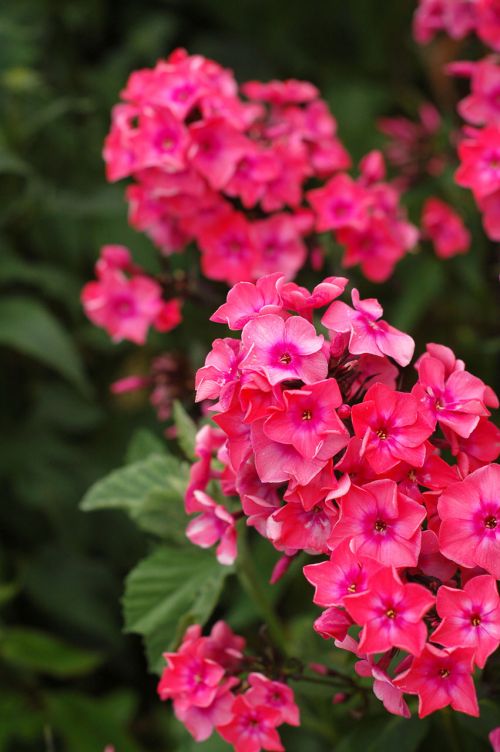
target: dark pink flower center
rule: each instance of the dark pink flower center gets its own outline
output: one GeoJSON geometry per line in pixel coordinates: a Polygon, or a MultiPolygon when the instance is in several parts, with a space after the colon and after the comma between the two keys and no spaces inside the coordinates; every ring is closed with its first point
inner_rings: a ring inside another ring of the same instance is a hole
{"type": "Polygon", "coordinates": [[[380,428],[376,431],[376,434],[380,440],[386,440],[388,437],[388,432],[386,428],[380,428]]]}
{"type": "Polygon", "coordinates": [[[302,420],[306,421],[310,421],[312,418],[312,411],[309,409],[305,409],[302,414],[302,420]]]}
{"type": "Polygon", "coordinates": [[[292,361],[292,357],[288,352],[284,352],[279,358],[279,362],[285,365],[289,365],[292,361]]]}
{"type": "Polygon", "coordinates": [[[385,613],[388,618],[392,620],[396,618],[397,613],[394,608],[391,607],[387,609],[385,613]]]}
{"type": "Polygon", "coordinates": [[[484,523],[485,527],[488,529],[492,530],[496,528],[498,523],[496,516],[492,515],[490,515],[485,518],[484,523]]]}
{"type": "Polygon", "coordinates": [[[472,626],[476,627],[480,626],[481,622],[481,618],[479,614],[473,614],[471,617],[471,622],[472,626]]]}
{"type": "Polygon", "coordinates": [[[387,529],[387,523],[380,519],[375,520],[374,529],[377,532],[382,533],[386,531],[387,529]]]}
{"type": "Polygon", "coordinates": [[[449,677],[451,672],[450,671],[448,668],[444,667],[442,668],[440,668],[438,673],[441,678],[445,679],[449,677]]]}

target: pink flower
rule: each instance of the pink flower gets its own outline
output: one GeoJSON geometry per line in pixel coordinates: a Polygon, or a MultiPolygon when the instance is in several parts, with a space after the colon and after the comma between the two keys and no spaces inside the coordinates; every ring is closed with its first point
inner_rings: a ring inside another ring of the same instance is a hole
{"type": "Polygon", "coordinates": [[[239,342],[231,338],[215,339],[212,348],[205,360],[205,365],[197,371],[195,382],[197,403],[206,399],[220,399],[216,407],[222,410],[227,410],[231,403],[238,380],[239,373],[238,369],[241,358],[239,342]]]}
{"type": "Polygon", "coordinates": [[[288,279],[293,278],[305,262],[307,253],[305,245],[291,216],[285,213],[273,215],[266,219],[253,223],[252,228],[253,237],[258,254],[258,260],[253,274],[258,277],[280,271],[288,279]]]}
{"type": "Polygon", "coordinates": [[[471,188],[476,200],[480,201],[500,189],[500,124],[491,124],[482,129],[468,132],[468,137],[461,142],[458,148],[458,152],[461,164],[456,173],[455,180],[461,186],[471,188]]]}
{"type": "Polygon", "coordinates": [[[272,681],[263,675],[258,673],[250,673],[248,679],[251,688],[245,693],[245,697],[253,706],[265,706],[278,710],[281,715],[280,723],[286,723],[293,726],[300,726],[300,721],[299,710],[295,702],[294,694],[292,689],[282,682],[278,681],[272,681]]]}
{"type": "Polygon", "coordinates": [[[82,290],[81,298],[86,314],[93,323],[105,329],[116,342],[127,339],[138,344],[144,344],[148,330],[162,310],[161,289],[157,282],[144,276],[126,277],[121,271],[110,270],[103,273],[98,281],[87,283],[82,290]]]}
{"type": "Polygon", "coordinates": [[[367,660],[358,661],[355,665],[355,671],[361,676],[372,676],[374,680],[373,687],[373,693],[383,704],[386,710],[391,713],[406,718],[410,718],[411,716],[408,706],[403,697],[402,691],[394,685],[393,681],[384,669],[383,664],[387,663],[386,659],[382,658],[377,665],[370,656],[367,660]]]}
{"type": "Polygon", "coordinates": [[[299,503],[288,502],[272,514],[268,521],[267,528],[267,535],[278,549],[293,552],[300,550],[304,550],[314,553],[326,553],[328,549],[328,541],[332,533],[332,529],[338,515],[336,508],[329,502],[324,502],[306,511],[299,503]]]}
{"type": "Polygon", "coordinates": [[[443,650],[428,644],[420,656],[414,658],[410,668],[394,680],[394,684],[402,690],[419,696],[419,715],[421,719],[439,709],[450,705],[455,710],[477,717],[479,712],[473,680],[471,675],[474,650],[467,648],[455,648],[448,650],[443,650]]]}
{"type": "Polygon", "coordinates": [[[233,745],[236,752],[258,752],[262,749],[274,752],[285,752],[275,727],[281,724],[281,711],[277,709],[263,705],[254,706],[245,695],[239,695],[235,700],[232,708],[233,718],[228,724],[217,727],[218,732],[224,740],[233,745]]]}
{"type": "Polygon", "coordinates": [[[491,731],[488,737],[493,749],[493,752],[500,752],[500,726],[491,731]]]}
{"type": "Polygon", "coordinates": [[[397,484],[389,480],[378,480],[367,484],[362,488],[353,485],[341,502],[339,520],[333,530],[330,545],[334,549],[344,540],[349,540],[351,550],[356,554],[374,559],[384,566],[416,566],[420,547],[421,535],[420,526],[426,514],[423,507],[397,491],[397,484]]]}
{"type": "Polygon", "coordinates": [[[189,127],[192,144],[189,149],[189,155],[195,169],[203,175],[214,190],[218,190],[224,187],[233,175],[238,161],[244,157],[249,149],[249,142],[240,132],[231,126],[222,118],[195,123],[189,127]]]}
{"type": "Polygon", "coordinates": [[[496,0],[476,0],[476,30],[478,35],[483,42],[491,47],[496,51],[500,51],[500,3],[496,0]]]}
{"type": "Polygon", "coordinates": [[[221,565],[230,565],[234,563],[237,553],[236,527],[233,516],[221,505],[217,504],[214,500],[201,490],[195,490],[194,495],[193,511],[202,512],[187,525],[186,535],[192,543],[203,548],[209,548],[219,541],[216,551],[217,559],[221,565]]]}
{"type": "Polygon", "coordinates": [[[471,94],[459,102],[458,110],[463,119],[475,125],[481,125],[500,122],[500,104],[499,100],[500,90],[500,68],[493,57],[488,57],[476,63],[467,62],[465,71],[459,62],[447,67],[452,74],[471,76],[471,94]]]}
{"type": "Polygon", "coordinates": [[[354,355],[370,354],[380,356],[386,355],[392,358],[402,366],[406,366],[412,360],[414,349],[414,341],[410,336],[399,331],[380,319],[384,311],[376,299],[360,300],[358,290],[352,289],[352,300],[354,309],[341,301],[334,301],[323,316],[322,321],[323,325],[333,332],[348,332],[350,336],[349,341],[349,352],[354,355]]]}
{"type": "Polygon", "coordinates": [[[197,742],[202,742],[209,738],[216,726],[223,725],[230,722],[233,716],[232,709],[234,702],[234,696],[231,690],[239,681],[235,678],[229,678],[220,684],[210,705],[201,707],[196,705],[186,706],[174,698],[174,711],[177,718],[182,723],[197,742]]]}
{"type": "Polygon", "coordinates": [[[380,474],[396,466],[402,460],[415,467],[422,467],[426,454],[425,443],[432,432],[432,428],[418,413],[418,400],[410,394],[394,391],[383,384],[377,383],[369,388],[362,403],[353,405],[351,414],[355,435],[362,439],[361,452],[376,473],[380,474]]]}
{"type": "Polygon", "coordinates": [[[451,485],[439,498],[438,511],[442,521],[439,533],[439,544],[444,555],[463,566],[471,568],[478,566],[500,580],[500,466],[493,464],[478,469],[462,481],[451,485]]]}
{"type": "Polygon", "coordinates": [[[164,654],[168,666],[164,670],[158,686],[158,692],[162,700],[172,698],[176,700],[179,709],[186,709],[191,706],[202,707],[207,707],[211,705],[216,696],[218,687],[224,675],[224,669],[214,661],[206,659],[203,655],[204,646],[202,638],[191,642],[184,643],[178,653],[168,653],[164,654]]]}
{"type": "Polygon", "coordinates": [[[251,236],[250,225],[243,214],[233,211],[216,218],[214,222],[208,224],[199,234],[198,241],[201,253],[201,262],[203,273],[210,279],[227,281],[231,284],[252,279],[255,260],[255,249],[254,242],[251,236]]]}
{"type": "Polygon", "coordinates": [[[443,586],[439,588],[437,595],[437,610],[442,621],[431,637],[432,641],[446,647],[470,647],[475,649],[475,661],[480,668],[484,668],[487,658],[496,650],[500,643],[500,600],[495,579],[489,575],[482,575],[468,580],[463,590],[443,586]]]}
{"type": "Polygon", "coordinates": [[[229,290],[226,303],[222,304],[209,319],[218,323],[226,323],[231,330],[241,330],[247,322],[261,314],[279,314],[282,310],[282,304],[281,297],[277,289],[277,283],[283,277],[279,272],[271,275],[261,277],[255,284],[250,282],[238,282],[229,290]]]}
{"type": "Polygon", "coordinates": [[[440,258],[445,259],[469,251],[470,241],[470,234],[464,225],[459,215],[451,209],[449,205],[437,198],[430,198],[425,203],[422,216],[422,227],[425,233],[433,242],[436,254],[440,258]]]}
{"type": "Polygon", "coordinates": [[[344,600],[346,609],[357,624],[363,625],[359,646],[360,651],[370,654],[384,652],[394,647],[406,650],[414,655],[419,655],[423,650],[427,636],[427,630],[422,618],[434,604],[436,598],[427,590],[419,584],[403,584],[393,568],[386,568],[376,571],[370,578],[367,592],[347,596],[344,600]]]}
{"type": "Polygon", "coordinates": [[[344,227],[359,227],[363,226],[366,199],[364,189],[347,174],[337,174],[322,187],[308,192],[307,197],[316,215],[316,228],[318,232],[337,229],[344,227]]]}
{"type": "Polygon", "coordinates": [[[447,375],[444,362],[426,352],[419,360],[416,366],[419,374],[419,381],[412,391],[420,402],[420,408],[430,424],[437,420],[443,427],[451,429],[460,436],[467,438],[478,424],[481,417],[490,415],[484,404],[485,386],[481,380],[464,370],[457,369],[447,375]]]}
{"type": "Polygon", "coordinates": [[[331,607],[324,610],[322,614],[314,621],[313,626],[314,630],[324,639],[331,639],[341,641],[345,640],[349,629],[353,623],[348,613],[344,610],[335,607],[331,607]]]}
{"type": "Polygon", "coordinates": [[[317,335],[314,326],[299,316],[292,316],[285,321],[279,316],[270,314],[261,316],[247,323],[242,332],[242,341],[246,356],[241,366],[244,369],[253,369],[262,371],[273,385],[288,379],[302,379],[307,385],[326,378],[328,365],[327,360],[322,350],[323,344],[323,336],[317,335]]]}
{"type": "Polygon", "coordinates": [[[363,592],[367,589],[369,577],[380,568],[380,564],[370,559],[361,557],[351,551],[348,539],[337,547],[329,560],[318,563],[306,565],[303,569],[304,576],[315,588],[313,602],[318,605],[327,607],[344,605],[344,598],[353,594],[363,592]]]}
{"type": "Polygon", "coordinates": [[[346,446],[349,439],[349,433],[338,417],[335,408],[341,405],[342,399],[336,380],[332,378],[294,390],[284,390],[281,404],[267,409],[270,414],[264,423],[263,430],[267,437],[279,443],[290,444],[306,459],[318,459],[326,461],[346,446]]]}

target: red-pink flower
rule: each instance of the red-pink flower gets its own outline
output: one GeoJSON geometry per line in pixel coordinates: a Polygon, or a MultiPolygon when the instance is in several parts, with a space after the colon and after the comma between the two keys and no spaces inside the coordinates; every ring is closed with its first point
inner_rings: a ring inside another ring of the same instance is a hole
{"type": "Polygon", "coordinates": [[[138,344],[144,344],[149,329],[162,309],[161,288],[156,281],[145,276],[136,276],[128,278],[120,271],[109,270],[103,273],[97,281],[87,283],[82,290],[81,297],[86,314],[93,323],[105,329],[115,341],[127,339],[138,344]]]}
{"type": "Polygon", "coordinates": [[[322,321],[323,325],[333,332],[344,332],[349,333],[349,352],[354,355],[370,354],[380,356],[386,355],[392,358],[402,366],[406,366],[412,360],[414,349],[414,341],[410,336],[394,328],[381,319],[383,312],[382,308],[376,299],[369,299],[361,300],[357,289],[352,289],[352,296],[353,308],[340,301],[334,301],[324,315],[322,321]]]}
{"type": "Polygon", "coordinates": [[[371,575],[366,592],[350,595],[344,599],[344,605],[355,622],[363,626],[360,637],[359,650],[368,654],[384,652],[394,647],[406,650],[414,655],[419,655],[423,650],[427,636],[427,630],[422,618],[434,604],[435,598],[425,587],[414,583],[403,584],[393,568],[383,568],[371,575]]]}
{"type": "Polygon", "coordinates": [[[332,554],[329,560],[318,563],[306,565],[303,569],[304,576],[315,588],[313,602],[318,605],[327,607],[344,605],[344,597],[367,590],[369,577],[380,569],[380,565],[372,559],[366,558],[352,552],[349,546],[350,541],[346,540],[338,546],[332,554]]]}
{"type": "Polygon", "coordinates": [[[231,330],[241,330],[247,322],[261,314],[280,314],[283,308],[280,294],[277,289],[277,283],[283,276],[279,273],[261,277],[255,284],[250,282],[238,282],[229,290],[226,302],[220,306],[210,318],[210,320],[219,323],[226,323],[231,330]]]}
{"type": "Polygon", "coordinates": [[[469,579],[462,590],[443,586],[438,589],[436,605],[438,614],[442,621],[431,637],[432,641],[446,647],[470,647],[475,649],[475,661],[479,667],[483,668],[488,657],[496,650],[500,643],[500,600],[495,579],[489,575],[482,575],[469,579]]]}
{"type": "MultiPolygon", "coordinates": [[[[406,718],[410,718],[411,714],[407,704],[403,697],[402,691],[396,687],[385,669],[387,662],[385,655],[378,664],[374,662],[373,657],[369,656],[367,660],[358,661],[355,665],[355,670],[360,676],[373,677],[373,693],[383,704],[386,710],[391,713],[406,718]]],[[[404,663],[408,659],[404,659],[404,663]]]]}
{"type": "Polygon", "coordinates": [[[254,706],[266,706],[278,710],[281,715],[280,723],[285,723],[295,726],[300,726],[300,719],[299,710],[295,702],[294,694],[292,689],[282,682],[278,681],[273,681],[259,673],[251,673],[248,677],[250,688],[245,694],[246,699],[254,706]]]}
{"type": "Polygon", "coordinates": [[[325,461],[336,454],[348,444],[349,433],[338,417],[336,410],[343,402],[336,380],[331,378],[294,390],[284,390],[281,403],[268,409],[270,416],[264,421],[263,432],[271,439],[279,443],[290,444],[306,459],[317,459],[325,461]]]}
{"type": "Polygon", "coordinates": [[[432,432],[432,428],[419,414],[418,400],[410,394],[395,391],[380,383],[376,383],[368,390],[362,403],[353,405],[351,414],[355,435],[362,439],[361,452],[377,475],[387,471],[403,461],[414,467],[421,467],[424,463],[426,452],[425,442],[432,432]]]}
{"type": "Polygon", "coordinates": [[[420,400],[420,409],[430,422],[438,421],[444,427],[450,428],[460,436],[467,438],[478,424],[481,417],[490,415],[484,404],[485,394],[485,385],[481,380],[464,370],[457,368],[448,375],[443,361],[426,352],[419,360],[416,367],[419,375],[419,380],[412,393],[420,400]]]}
{"type": "Polygon", "coordinates": [[[329,180],[323,187],[312,190],[306,195],[316,215],[316,229],[320,232],[338,229],[342,227],[362,227],[365,214],[366,195],[363,187],[358,184],[347,174],[338,174],[329,180]]]}
{"type": "Polygon", "coordinates": [[[428,199],[424,205],[422,216],[422,228],[424,232],[432,241],[437,256],[443,259],[450,258],[458,254],[468,252],[470,245],[470,234],[464,225],[460,216],[446,203],[437,198],[433,197],[428,199]]]}
{"type": "Polygon", "coordinates": [[[476,0],[476,30],[478,35],[482,41],[491,47],[496,51],[500,51],[500,3],[496,0],[476,0]]]}
{"type": "Polygon", "coordinates": [[[490,742],[494,752],[500,752],[500,727],[496,727],[498,728],[493,729],[488,736],[490,742]]]}
{"type": "Polygon", "coordinates": [[[394,680],[395,685],[405,692],[419,695],[419,716],[422,718],[440,709],[449,705],[455,710],[477,717],[479,712],[472,674],[472,666],[474,654],[474,650],[469,648],[453,648],[449,650],[442,650],[427,643],[420,656],[414,658],[410,668],[394,680]]]}
{"type": "Polygon", "coordinates": [[[217,504],[214,500],[201,490],[195,490],[192,512],[201,512],[198,516],[191,520],[186,529],[186,535],[192,543],[203,548],[208,548],[219,542],[216,551],[217,558],[220,564],[227,565],[233,564],[237,555],[237,536],[234,518],[222,505],[217,504]]]}
{"type": "Polygon", "coordinates": [[[463,566],[471,568],[479,566],[500,580],[500,465],[493,464],[478,469],[462,481],[452,484],[439,498],[438,511],[442,521],[439,533],[440,547],[444,555],[463,566]]]}
{"type": "Polygon", "coordinates": [[[231,284],[252,279],[255,260],[255,248],[250,229],[250,225],[243,214],[234,211],[222,215],[213,222],[208,224],[199,234],[198,241],[201,253],[201,263],[204,274],[211,279],[227,281],[231,284]]]}
{"type": "Polygon", "coordinates": [[[350,541],[351,550],[356,554],[374,559],[384,566],[416,566],[420,547],[421,535],[420,526],[426,514],[425,509],[418,503],[399,493],[395,482],[388,480],[378,480],[367,484],[362,488],[353,485],[341,502],[339,520],[334,528],[330,543],[333,549],[346,539],[350,541]]]}
{"type": "Polygon", "coordinates": [[[203,175],[214,190],[218,190],[224,187],[233,175],[238,161],[245,156],[250,147],[248,140],[236,129],[230,125],[222,118],[218,118],[211,120],[194,123],[189,129],[192,144],[189,148],[189,155],[195,169],[203,175]]]}
{"type": "Polygon", "coordinates": [[[224,740],[233,745],[236,752],[258,752],[262,749],[274,752],[285,752],[275,727],[281,724],[281,714],[280,710],[264,705],[253,705],[246,695],[239,695],[235,700],[232,707],[233,719],[227,724],[216,728],[224,740]]]}
{"type": "Polygon", "coordinates": [[[478,202],[500,189],[500,124],[491,124],[482,129],[476,130],[469,129],[468,136],[459,144],[458,151],[461,163],[456,173],[456,181],[460,186],[467,187],[471,189],[478,202]]]}
{"type": "Polygon", "coordinates": [[[327,374],[328,363],[323,351],[323,335],[317,335],[314,326],[301,317],[293,315],[285,321],[279,315],[261,315],[246,324],[242,332],[242,343],[247,356],[241,365],[242,369],[253,369],[263,372],[273,385],[288,379],[299,379],[310,384],[325,378],[327,374]]]}
{"type": "Polygon", "coordinates": [[[257,253],[256,263],[254,273],[255,277],[259,277],[277,272],[281,272],[287,279],[293,278],[305,262],[307,253],[305,245],[291,214],[279,213],[262,220],[253,223],[252,228],[253,237],[257,253]]]}

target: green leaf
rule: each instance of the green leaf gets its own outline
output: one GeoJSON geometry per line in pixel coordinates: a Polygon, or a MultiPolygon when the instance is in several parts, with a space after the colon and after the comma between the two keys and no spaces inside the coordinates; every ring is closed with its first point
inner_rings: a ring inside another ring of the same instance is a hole
{"type": "Polygon", "coordinates": [[[100,654],[74,647],[52,636],[32,629],[19,627],[3,630],[0,634],[0,657],[7,662],[18,668],[62,678],[87,674],[94,670],[102,660],[100,654]]]}
{"type": "Polygon", "coordinates": [[[166,452],[166,448],[164,442],[149,429],[139,428],[133,435],[127,448],[126,459],[127,464],[131,464],[147,458],[152,454],[161,454],[166,452]]]}
{"type": "Polygon", "coordinates": [[[26,297],[9,297],[0,301],[0,345],[6,345],[35,358],[44,364],[53,368],[84,392],[88,392],[89,387],[83,372],[80,358],[71,338],[61,326],[56,318],[38,301],[26,297]]]}
{"type": "Polygon", "coordinates": [[[102,509],[121,509],[127,512],[136,524],[144,530],[172,542],[185,543],[185,530],[187,519],[184,510],[184,495],[188,480],[189,470],[187,464],[170,455],[153,454],[142,460],[115,471],[92,486],[81,502],[81,510],[92,511],[102,509]]]}
{"type": "Polygon", "coordinates": [[[151,671],[157,671],[162,667],[161,655],[164,651],[175,647],[184,629],[191,623],[205,624],[216,605],[226,577],[232,572],[232,568],[220,566],[212,552],[191,546],[177,549],[161,546],[141,562],[127,577],[123,603],[126,631],[137,633],[143,636],[151,671]]]}
{"type": "Polygon", "coordinates": [[[177,433],[178,442],[186,457],[191,460],[195,460],[195,453],[194,451],[197,428],[195,424],[179,401],[175,401],[173,405],[173,417],[177,433]]]}

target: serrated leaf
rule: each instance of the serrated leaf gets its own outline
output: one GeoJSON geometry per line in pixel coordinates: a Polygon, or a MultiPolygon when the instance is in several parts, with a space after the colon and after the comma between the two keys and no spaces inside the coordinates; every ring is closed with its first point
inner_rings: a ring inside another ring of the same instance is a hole
{"type": "Polygon", "coordinates": [[[2,659],[18,668],[61,678],[83,675],[92,671],[98,666],[102,659],[100,654],[74,647],[52,636],[36,630],[21,627],[2,630],[0,636],[0,655],[2,659]]]}
{"type": "Polygon", "coordinates": [[[88,392],[88,384],[84,375],[80,358],[71,338],[61,326],[56,318],[40,303],[33,299],[21,296],[5,298],[0,301],[0,345],[5,345],[13,348],[36,359],[44,364],[53,368],[83,391],[88,392]]]}
{"type": "Polygon", "coordinates": [[[153,454],[144,460],[128,465],[113,472],[93,485],[84,497],[81,503],[81,510],[88,511],[101,509],[120,508],[134,515],[139,514],[141,506],[152,492],[167,492],[177,495],[182,501],[187,481],[188,473],[188,466],[172,456],[153,454]]]}
{"type": "Polygon", "coordinates": [[[205,624],[217,603],[225,578],[232,572],[232,568],[219,565],[212,551],[207,551],[191,546],[177,549],[161,546],[141,562],[127,577],[123,603],[126,631],[137,633],[143,636],[150,667],[153,672],[161,670],[163,652],[174,647],[188,624],[194,623],[205,624]]]}
{"type": "Polygon", "coordinates": [[[188,459],[195,460],[195,454],[194,450],[195,444],[195,440],[197,429],[196,425],[179,401],[175,401],[173,405],[173,417],[177,433],[178,442],[182,450],[188,459]]]}

